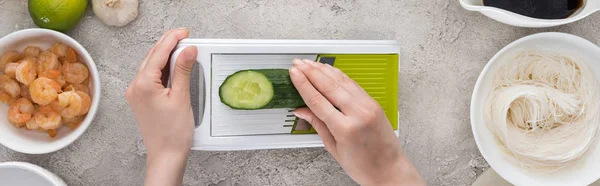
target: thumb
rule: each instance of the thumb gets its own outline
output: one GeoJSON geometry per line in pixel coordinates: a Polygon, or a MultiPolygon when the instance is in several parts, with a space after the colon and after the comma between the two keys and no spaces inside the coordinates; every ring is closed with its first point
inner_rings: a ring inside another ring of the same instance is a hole
{"type": "Polygon", "coordinates": [[[337,156],[333,153],[338,152],[335,150],[336,146],[336,142],[333,135],[332,134],[329,130],[328,128],[323,121],[318,118],[309,108],[305,107],[303,108],[299,108],[294,111],[294,115],[295,115],[299,118],[308,121],[311,125],[316,130],[318,134],[321,138],[326,148],[334,157],[337,156]]]}
{"type": "Polygon", "coordinates": [[[196,60],[198,53],[196,46],[192,46],[184,49],[179,55],[176,61],[172,77],[171,90],[178,92],[189,92],[190,84],[190,79],[194,64],[197,62],[196,60]]]}

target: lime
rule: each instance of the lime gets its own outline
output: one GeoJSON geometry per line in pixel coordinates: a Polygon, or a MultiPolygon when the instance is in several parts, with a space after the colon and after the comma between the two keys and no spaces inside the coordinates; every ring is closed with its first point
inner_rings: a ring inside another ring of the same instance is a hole
{"type": "Polygon", "coordinates": [[[36,25],[42,28],[50,29],[62,32],[66,32],[72,29],[81,19],[84,15],[88,4],[88,0],[28,0],[28,7],[30,15],[36,25]]]}

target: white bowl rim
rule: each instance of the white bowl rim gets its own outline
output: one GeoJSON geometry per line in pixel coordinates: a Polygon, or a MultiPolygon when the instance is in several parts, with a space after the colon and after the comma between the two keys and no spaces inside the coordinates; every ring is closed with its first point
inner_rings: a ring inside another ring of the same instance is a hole
{"type": "MultiPolygon", "coordinates": [[[[86,65],[90,72],[90,76],[96,75],[98,76],[91,79],[93,86],[93,99],[88,113],[82,124],[66,136],[63,138],[66,138],[64,143],[55,143],[43,149],[28,148],[24,149],[18,145],[14,145],[14,143],[7,143],[3,140],[0,140],[0,145],[1,145],[17,152],[28,154],[45,154],[54,152],[62,149],[68,146],[81,137],[82,135],[88,128],[96,116],[97,111],[101,97],[101,90],[100,75],[93,59],[89,53],[78,41],[63,33],[49,29],[37,28],[29,28],[10,33],[0,38],[0,42],[5,39],[14,37],[19,38],[20,36],[35,33],[47,33],[65,40],[70,41],[69,45],[74,45],[74,47],[79,49],[84,52],[80,54],[86,61],[86,65]]],[[[1,135],[0,139],[3,139],[1,135]]]]}
{"type": "MultiPolygon", "coordinates": [[[[499,51],[488,61],[478,77],[475,85],[473,91],[470,104],[470,116],[471,128],[475,142],[481,155],[492,168],[501,166],[499,163],[505,162],[501,160],[493,160],[489,158],[485,152],[481,150],[482,146],[479,135],[475,128],[475,122],[473,119],[476,112],[476,108],[480,108],[475,106],[474,106],[478,96],[482,96],[479,89],[482,85],[485,74],[490,73],[489,71],[494,61],[495,61],[503,54],[507,51],[513,48],[514,46],[531,39],[539,37],[569,37],[575,40],[578,40],[586,45],[590,46],[594,46],[596,49],[600,50],[599,46],[586,39],[572,34],[557,32],[543,32],[529,35],[516,40],[512,42],[504,47],[499,51]]],[[[518,183],[516,178],[508,176],[506,173],[501,170],[495,170],[501,177],[512,184],[518,183]]],[[[585,180],[581,183],[586,182],[586,186],[587,185],[591,184],[599,179],[600,177],[592,180],[585,180]]]]}
{"type": "Polygon", "coordinates": [[[46,169],[37,165],[30,163],[24,162],[10,161],[8,162],[4,162],[0,163],[0,168],[15,168],[25,170],[33,173],[43,178],[50,183],[51,183],[56,186],[66,186],[66,185],[62,179],[53,173],[46,169]]]}

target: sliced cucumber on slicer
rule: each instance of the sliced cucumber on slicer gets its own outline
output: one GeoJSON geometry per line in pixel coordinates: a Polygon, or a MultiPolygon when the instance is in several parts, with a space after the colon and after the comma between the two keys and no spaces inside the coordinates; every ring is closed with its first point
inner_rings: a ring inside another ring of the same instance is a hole
{"type": "Polygon", "coordinates": [[[296,108],[305,107],[305,103],[292,83],[289,74],[293,58],[310,59],[331,65],[341,70],[354,80],[372,97],[381,105],[394,130],[398,134],[398,83],[399,49],[397,41],[381,41],[367,40],[357,41],[335,40],[236,40],[183,39],[171,57],[171,72],[174,68],[175,59],[185,47],[194,46],[198,48],[198,61],[201,67],[200,78],[204,81],[191,81],[198,82],[202,93],[191,95],[200,97],[191,105],[199,105],[203,112],[198,114],[199,125],[195,130],[192,150],[236,150],[323,147],[322,141],[313,128],[307,122],[295,117],[292,112],[296,108]]]}
{"type": "Polygon", "coordinates": [[[295,108],[305,106],[305,103],[292,83],[289,74],[289,70],[285,69],[258,69],[254,70],[243,70],[235,73],[228,77],[220,87],[219,94],[222,102],[230,107],[234,109],[245,109],[249,110],[258,109],[283,108],[295,108]]]}

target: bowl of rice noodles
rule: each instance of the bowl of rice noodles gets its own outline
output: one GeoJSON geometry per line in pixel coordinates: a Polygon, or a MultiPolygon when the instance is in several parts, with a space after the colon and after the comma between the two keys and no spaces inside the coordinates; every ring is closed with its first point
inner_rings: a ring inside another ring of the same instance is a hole
{"type": "Polygon", "coordinates": [[[564,33],[547,32],[527,36],[517,40],[500,50],[485,66],[476,83],[472,96],[470,112],[472,131],[479,150],[490,166],[507,181],[515,185],[589,185],[600,178],[600,145],[599,141],[600,113],[600,48],[593,43],[580,37],[564,33]]]}

